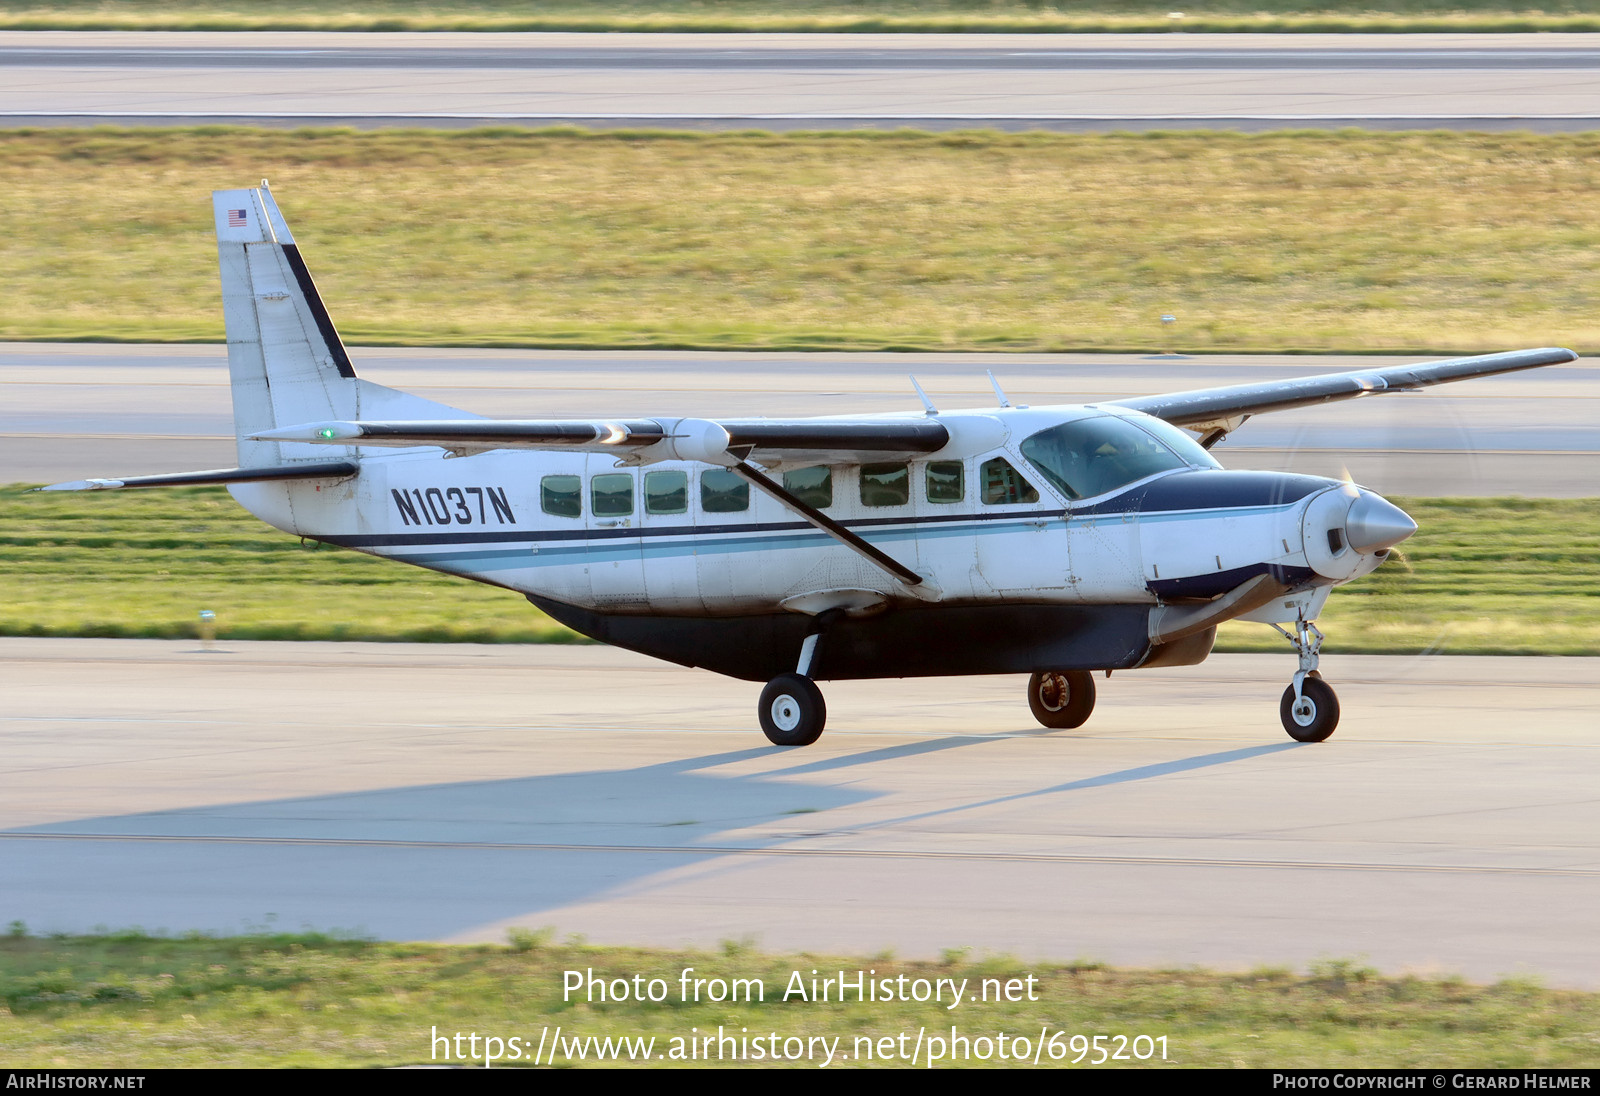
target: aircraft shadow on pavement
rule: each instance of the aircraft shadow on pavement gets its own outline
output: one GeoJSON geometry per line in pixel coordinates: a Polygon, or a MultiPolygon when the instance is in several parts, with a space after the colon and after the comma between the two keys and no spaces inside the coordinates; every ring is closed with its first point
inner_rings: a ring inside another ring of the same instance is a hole
{"type": "Polygon", "coordinates": [[[1139,781],[1247,760],[1305,747],[1311,744],[1292,742],[1282,742],[1213,753],[1121,770],[1046,787],[884,820],[863,828],[881,828],[1075,791],[1139,781]]]}
{"type": "Polygon", "coordinates": [[[971,737],[895,747],[758,775],[714,774],[703,770],[773,754],[770,747],[725,752],[632,768],[384,789],[91,818],[18,829],[0,837],[0,877],[8,879],[0,920],[21,919],[36,931],[84,932],[100,927],[231,933],[272,926],[274,931],[308,929],[405,939],[446,937],[488,923],[589,900],[657,873],[723,855],[725,849],[775,847],[816,826],[814,816],[883,794],[859,783],[844,787],[772,779],[979,742],[971,737]],[[796,825],[771,829],[789,815],[796,825]]]}
{"type": "MultiPolygon", "coordinates": [[[[715,859],[731,848],[771,849],[828,826],[826,813],[887,794],[856,778],[846,785],[793,783],[781,778],[896,760],[989,741],[977,736],[955,736],[822,759],[760,774],[714,774],[704,770],[772,754],[770,747],[733,751],[632,768],[384,789],[82,819],[0,833],[0,877],[8,880],[0,920],[21,919],[37,932],[77,932],[138,927],[155,932],[333,931],[392,939],[448,938],[503,921],[537,927],[540,912],[632,891],[650,876],[715,859]]],[[[1215,753],[1133,768],[932,811],[850,826],[858,833],[1043,796],[1146,779],[1255,758],[1296,747],[1286,743],[1215,753]]]]}

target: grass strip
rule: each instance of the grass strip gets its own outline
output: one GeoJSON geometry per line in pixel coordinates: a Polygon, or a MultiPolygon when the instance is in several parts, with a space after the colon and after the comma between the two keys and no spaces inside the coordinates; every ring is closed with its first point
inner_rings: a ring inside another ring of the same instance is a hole
{"type": "Polygon", "coordinates": [[[346,341],[374,344],[816,350],[1475,352],[1527,345],[1600,346],[1591,270],[1600,242],[1600,134],[1332,133],[1094,135],[882,132],[816,134],[587,132],[579,130],[357,131],[209,128],[0,130],[0,220],[9,230],[0,274],[0,339],[221,340],[209,191],[270,177],[346,341]]]}
{"type": "Polygon", "coordinates": [[[1032,0],[794,0],[781,4],[768,0],[470,0],[461,4],[440,0],[345,0],[336,11],[295,0],[246,6],[202,0],[53,0],[44,3],[0,2],[0,30],[327,31],[623,32],[978,33],[1272,33],[1580,32],[1600,30],[1600,4],[1587,0],[1524,8],[1498,0],[1391,0],[1381,11],[1360,0],[1323,0],[1310,10],[1287,0],[1217,0],[1175,18],[1169,5],[1098,0],[1091,5],[1058,7],[1032,0]]]}
{"type": "Polygon", "coordinates": [[[180,489],[56,503],[65,496],[32,494],[0,488],[0,634],[137,638],[194,637],[200,609],[216,611],[219,636],[241,639],[287,640],[329,639],[426,642],[572,642],[580,639],[509,591],[329,547],[307,544],[262,524],[234,503],[222,488],[180,489]]]}
{"type": "MultiPolygon", "coordinates": [[[[217,487],[102,494],[32,494],[16,486],[0,489],[0,635],[173,638],[194,636],[199,609],[216,611],[220,637],[236,639],[480,642],[574,642],[579,638],[505,590],[328,547],[308,546],[255,520],[217,487]]],[[[1334,593],[1322,618],[1328,652],[1600,655],[1600,504],[1595,500],[1491,499],[1398,499],[1421,529],[1404,547],[1405,557],[1334,593]]],[[[1218,651],[1288,650],[1283,640],[1263,624],[1229,624],[1220,632],[1218,651]]]]}
{"type": "MultiPolygon", "coordinates": [[[[1166,1058],[1107,1063],[1118,1067],[1584,1067],[1592,1065],[1600,1024],[1600,994],[1548,989],[1523,978],[1481,987],[1453,977],[1386,977],[1354,960],[1323,960],[1305,974],[1274,968],[1233,975],[1202,970],[1124,971],[1093,962],[1028,963],[953,949],[939,962],[809,955],[766,955],[731,940],[715,953],[552,944],[548,933],[513,929],[511,947],[380,943],[319,935],[169,938],[133,932],[89,937],[33,937],[20,925],[0,943],[0,1022],[10,1067],[389,1066],[433,1061],[433,1032],[521,1037],[530,1048],[559,1025],[566,1039],[655,1037],[655,1052],[671,1056],[673,1039],[717,1034],[837,1039],[849,1065],[911,1063],[861,1059],[865,1041],[907,1033],[906,1052],[919,1032],[988,1037],[991,1058],[952,1065],[1024,1065],[995,1058],[995,1035],[1029,1039],[1058,1032],[1070,1065],[1072,1036],[1166,1035],[1166,1058]],[[1033,979],[1034,1001],[964,1003],[953,1011],[938,1003],[780,1000],[797,971],[810,991],[811,971],[827,976],[956,980],[978,994],[985,980],[1033,979]],[[663,1002],[563,1000],[564,976],[569,969],[607,978],[661,979],[663,1002]],[[764,1002],[682,1001],[681,971],[702,979],[761,979],[764,1002]]],[[[714,1058],[693,1065],[744,1065],[714,1058]]]]}

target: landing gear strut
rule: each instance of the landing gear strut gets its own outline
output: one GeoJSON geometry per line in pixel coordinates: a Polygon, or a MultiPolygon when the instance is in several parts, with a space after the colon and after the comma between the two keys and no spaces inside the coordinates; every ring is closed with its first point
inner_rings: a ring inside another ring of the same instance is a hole
{"type": "Polygon", "coordinates": [[[1079,727],[1088,719],[1094,707],[1096,697],[1093,679],[1088,671],[1060,671],[1056,672],[1036,672],[1030,678],[1028,689],[1029,705],[1036,720],[1043,726],[1055,729],[1067,729],[1079,727]]]}
{"type": "Polygon", "coordinates": [[[1280,702],[1280,718],[1287,733],[1298,742],[1319,742],[1325,740],[1334,732],[1340,717],[1339,704],[1334,690],[1324,682],[1317,670],[1320,648],[1325,637],[1316,626],[1302,617],[1297,619],[1294,634],[1276,624],[1272,625],[1292,643],[1299,657],[1299,667],[1280,702]]]}
{"type": "Polygon", "coordinates": [[[826,720],[826,704],[821,692],[809,675],[815,662],[823,630],[841,615],[837,610],[831,610],[816,617],[803,643],[795,672],[783,674],[771,680],[763,690],[758,705],[758,717],[764,734],[776,746],[801,746],[813,744],[823,732],[826,720]]]}

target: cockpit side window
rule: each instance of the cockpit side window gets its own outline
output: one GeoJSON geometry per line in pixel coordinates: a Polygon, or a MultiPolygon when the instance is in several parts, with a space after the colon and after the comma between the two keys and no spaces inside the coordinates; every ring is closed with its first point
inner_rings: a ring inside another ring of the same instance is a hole
{"type": "Polygon", "coordinates": [[[1114,416],[1102,415],[1054,426],[1030,436],[1021,445],[1022,454],[1040,473],[1070,499],[1092,498],[1160,471],[1187,467],[1189,463],[1145,430],[1114,416]]]}
{"type": "Polygon", "coordinates": [[[1036,502],[1040,499],[1037,491],[1006,459],[997,457],[982,463],[979,475],[983,503],[987,505],[999,505],[1036,502]]]}

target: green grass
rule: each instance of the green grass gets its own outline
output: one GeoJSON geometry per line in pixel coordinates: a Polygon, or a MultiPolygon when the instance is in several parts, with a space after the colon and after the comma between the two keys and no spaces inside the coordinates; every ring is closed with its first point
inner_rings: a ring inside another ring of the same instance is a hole
{"type": "MultiPolygon", "coordinates": [[[[333,548],[308,546],[255,520],[216,487],[101,494],[35,494],[15,487],[0,489],[0,634],[55,636],[192,637],[200,608],[217,611],[220,636],[237,639],[352,639],[392,641],[558,642],[577,639],[511,592],[333,548]]],[[[1597,500],[1399,499],[1422,528],[1404,547],[1406,558],[1334,593],[1322,621],[1330,652],[1600,655],[1600,504],[1597,500]]],[[[1225,625],[1217,649],[1226,651],[1287,649],[1284,641],[1264,625],[1225,625]]]]}
{"type": "Polygon", "coordinates": [[[115,498],[32,494],[0,488],[0,634],[164,638],[195,636],[199,610],[217,612],[218,635],[239,639],[288,640],[373,640],[427,642],[572,642],[578,638],[510,591],[312,543],[306,545],[255,520],[220,489],[208,488],[128,493],[115,498]]]}
{"type": "Polygon", "coordinates": [[[928,1032],[1038,1037],[1041,1028],[1070,1035],[1167,1035],[1167,1067],[1587,1067],[1600,1044],[1600,994],[1547,989],[1523,979],[1479,987],[1455,978],[1385,977],[1355,961],[1323,961],[1305,975],[1279,969],[1232,975],[1199,970],[1121,971],[1096,963],[1025,963],[1007,957],[969,958],[966,949],[952,949],[943,962],[760,954],[730,941],[719,953],[551,945],[545,933],[514,930],[512,947],[393,944],[306,935],[170,939],[131,933],[94,937],[0,938],[0,1026],[9,1067],[389,1066],[430,1061],[432,1031],[538,1038],[546,1026],[572,1036],[655,1036],[662,1050],[674,1036],[748,1028],[751,1034],[837,1038],[846,1054],[859,1038],[928,1032]],[[934,1004],[777,1001],[793,971],[813,971],[870,970],[882,977],[971,979],[1035,977],[1036,1002],[966,1004],[952,1012],[934,1004]],[[671,990],[663,1004],[563,1001],[563,972],[593,970],[598,975],[661,978],[671,990]],[[680,971],[687,966],[701,977],[762,978],[766,1003],[684,1003],[678,999],[680,971]]]}
{"type": "Polygon", "coordinates": [[[1037,0],[679,0],[347,0],[332,11],[303,0],[247,5],[219,0],[52,0],[42,3],[8,0],[0,5],[0,29],[122,29],[215,30],[777,32],[981,32],[1072,33],[1166,31],[1179,27],[1186,32],[1251,32],[1588,31],[1600,29],[1600,2],[1583,0],[1520,6],[1503,0],[1389,0],[1379,9],[1364,0],[1321,0],[1309,6],[1286,0],[1214,0],[1196,9],[1183,4],[1184,19],[1171,19],[1172,6],[1141,0],[1095,0],[1085,5],[1037,0]]]}
{"type": "Polygon", "coordinates": [[[380,344],[758,349],[1323,351],[1472,352],[1527,345],[1600,346],[1600,317],[1592,307],[1594,255],[1600,254],[1600,134],[1319,133],[1122,135],[859,133],[826,135],[611,133],[572,131],[279,131],[207,129],[0,131],[0,222],[7,226],[6,260],[0,267],[0,339],[220,340],[222,333],[208,192],[269,176],[347,341],[380,344]]]}

